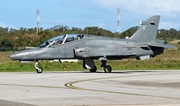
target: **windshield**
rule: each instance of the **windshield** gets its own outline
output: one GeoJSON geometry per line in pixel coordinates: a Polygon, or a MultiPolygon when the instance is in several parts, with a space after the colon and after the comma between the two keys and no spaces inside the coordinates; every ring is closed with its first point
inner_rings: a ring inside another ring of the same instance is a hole
{"type": "Polygon", "coordinates": [[[41,48],[46,47],[51,44],[54,43],[54,44],[57,43],[61,44],[63,41],[66,35],[60,35],[55,37],[54,37],[46,41],[39,46],[41,48]]]}
{"type": "Polygon", "coordinates": [[[46,41],[39,46],[39,48],[50,47],[52,45],[57,45],[62,44],[76,40],[79,40],[84,38],[84,35],[82,34],[67,34],[65,35],[60,35],[52,38],[46,41]]]}

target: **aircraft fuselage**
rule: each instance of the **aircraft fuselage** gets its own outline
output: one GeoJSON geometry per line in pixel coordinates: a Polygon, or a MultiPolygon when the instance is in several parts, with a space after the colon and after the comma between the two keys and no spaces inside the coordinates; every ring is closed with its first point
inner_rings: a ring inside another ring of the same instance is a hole
{"type": "Polygon", "coordinates": [[[38,47],[17,52],[16,53],[11,55],[10,57],[15,60],[25,61],[32,60],[43,60],[62,59],[67,59],[65,58],[74,59],[90,58],[93,57],[94,59],[98,59],[101,57],[105,56],[109,59],[116,59],[130,57],[138,57],[146,55],[148,55],[152,56],[157,55],[163,53],[163,48],[158,48],[152,47],[146,46],[148,45],[139,44],[138,43],[127,39],[128,40],[123,40],[115,38],[103,37],[99,36],[87,35],[82,39],[57,45],[53,45],[49,47],[41,48],[38,47]],[[155,49],[158,49],[158,52],[156,52],[157,50],[155,49]],[[162,49],[160,52],[159,49],[162,49]]]}

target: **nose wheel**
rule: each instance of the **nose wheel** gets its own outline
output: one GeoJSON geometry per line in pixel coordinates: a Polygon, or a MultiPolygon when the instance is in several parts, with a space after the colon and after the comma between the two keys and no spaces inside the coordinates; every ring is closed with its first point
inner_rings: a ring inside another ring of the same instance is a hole
{"type": "Polygon", "coordinates": [[[42,73],[43,71],[42,67],[38,67],[39,63],[39,61],[36,61],[35,64],[36,72],[38,73],[42,73]]]}

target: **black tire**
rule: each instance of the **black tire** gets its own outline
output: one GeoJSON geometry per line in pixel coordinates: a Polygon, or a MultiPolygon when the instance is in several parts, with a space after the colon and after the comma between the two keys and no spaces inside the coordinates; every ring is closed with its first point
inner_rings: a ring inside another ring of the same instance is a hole
{"type": "Polygon", "coordinates": [[[36,69],[37,74],[38,73],[42,73],[43,71],[43,70],[40,66],[39,69],[36,69]]]}
{"type": "Polygon", "coordinates": [[[108,65],[104,67],[104,72],[107,73],[111,73],[112,69],[111,66],[108,65]]]}
{"type": "Polygon", "coordinates": [[[90,72],[96,72],[97,71],[97,67],[95,66],[94,65],[94,69],[90,69],[90,72]]]}

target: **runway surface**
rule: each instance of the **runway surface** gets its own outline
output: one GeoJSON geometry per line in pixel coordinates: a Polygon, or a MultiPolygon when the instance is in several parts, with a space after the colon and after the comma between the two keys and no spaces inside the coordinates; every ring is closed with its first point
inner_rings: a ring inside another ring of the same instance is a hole
{"type": "Polygon", "coordinates": [[[139,71],[117,71],[110,73],[96,72],[98,73],[80,72],[45,72],[41,74],[32,73],[28,72],[18,73],[0,73],[0,106],[75,106],[130,106],[134,105],[139,106],[152,106],[180,106],[180,70],[160,70],[156,71],[152,70],[141,70],[139,71]]]}

